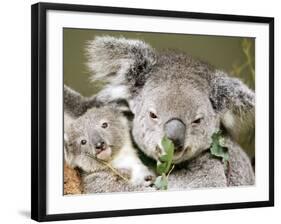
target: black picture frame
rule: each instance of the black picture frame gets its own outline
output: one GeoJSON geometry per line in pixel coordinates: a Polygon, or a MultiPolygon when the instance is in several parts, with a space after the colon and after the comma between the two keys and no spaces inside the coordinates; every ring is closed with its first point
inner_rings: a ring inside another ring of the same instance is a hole
{"type": "Polygon", "coordinates": [[[156,214],[214,210],[261,207],[274,206],[274,18],[233,15],[188,12],[178,11],[170,11],[143,9],[110,7],[66,4],[42,3],[32,4],[32,16],[31,21],[32,29],[31,34],[32,38],[31,57],[32,61],[31,70],[32,74],[31,93],[32,98],[31,119],[32,134],[31,177],[31,218],[38,221],[47,221],[109,217],[156,214]],[[269,24],[269,126],[269,200],[265,201],[203,205],[140,209],[107,211],[79,213],[61,214],[47,215],[46,210],[46,135],[47,122],[46,105],[46,35],[46,14],[48,10],[57,10],[81,12],[95,12],[117,14],[165,17],[185,18],[226,21],[262,23],[269,24]]]}

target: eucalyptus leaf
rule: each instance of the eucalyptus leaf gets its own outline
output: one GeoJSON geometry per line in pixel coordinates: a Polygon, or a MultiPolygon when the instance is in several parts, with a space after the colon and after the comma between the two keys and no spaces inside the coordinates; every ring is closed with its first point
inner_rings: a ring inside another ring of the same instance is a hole
{"type": "Polygon", "coordinates": [[[155,181],[154,183],[155,187],[159,190],[167,190],[168,188],[168,179],[166,175],[164,174],[161,175],[163,176],[158,176],[155,181]]]}
{"type": "Polygon", "coordinates": [[[158,159],[162,162],[166,162],[170,159],[169,158],[167,154],[163,155],[158,159]]]}
{"type": "Polygon", "coordinates": [[[157,164],[156,171],[159,176],[156,179],[154,183],[155,187],[160,190],[167,190],[168,188],[168,176],[165,174],[169,174],[169,171],[170,173],[172,169],[171,168],[172,163],[174,154],[174,146],[172,141],[165,136],[164,136],[161,142],[162,147],[164,150],[164,154],[160,156],[159,161],[158,159],[157,164]]]}
{"type": "Polygon", "coordinates": [[[217,157],[223,158],[222,159],[223,163],[225,163],[229,161],[229,157],[228,148],[224,146],[225,142],[225,140],[220,130],[212,135],[212,144],[210,150],[211,154],[217,157]]]}
{"type": "Polygon", "coordinates": [[[164,163],[158,162],[156,169],[157,173],[160,175],[163,173],[165,173],[167,169],[167,163],[164,163]]]}
{"type": "MultiPolygon", "coordinates": [[[[163,148],[166,154],[161,156],[164,162],[165,164],[166,162],[166,169],[161,173],[157,173],[159,174],[166,173],[164,174],[168,173],[172,163],[174,152],[174,145],[172,141],[165,136],[164,136],[161,142],[163,148]]],[[[161,158],[160,159],[161,161],[161,158]]]]}

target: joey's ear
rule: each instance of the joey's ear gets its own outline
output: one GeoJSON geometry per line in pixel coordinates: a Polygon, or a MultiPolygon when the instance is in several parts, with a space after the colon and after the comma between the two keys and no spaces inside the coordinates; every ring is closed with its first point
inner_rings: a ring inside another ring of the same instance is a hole
{"type": "Polygon", "coordinates": [[[95,96],[89,97],[85,97],[80,94],[66,85],[64,85],[64,111],[72,117],[75,118],[77,118],[85,113],[89,108],[101,106],[101,102],[98,102],[95,96]]]}
{"type": "Polygon", "coordinates": [[[147,44],[142,41],[122,38],[116,38],[108,36],[104,36],[100,37],[96,37],[93,41],[89,41],[87,46],[88,66],[93,73],[92,78],[94,80],[103,80],[108,82],[110,87],[105,91],[103,91],[102,95],[116,99],[127,99],[133,92],[137,92],[144,84],[147,78],[148,73],[156,62],[156,56],[154,50],[147,44]]]}
{"type": "Polygon", "coordinates": [[[84,103],[84,97],[80,94],[71,88],[66,85],[64,85],[64,111],[73,117],[77,117],[81,115],[85,112],[84,103]]]}
{"type": "Polygon", "coordinates": [[[210,83],[211,87],[210,94],[210,99],[215,110],[215,111],[221,115],[222,122],[227,129],[232,129],[236,126],[236,122],[241,123],[245,122],[245,120],[253,120],[255,112],[255,93],[251,90],[243,83],[238,79],[229,77],[224,73],[220,71],[216,71],[216,72],[210,83]]]}

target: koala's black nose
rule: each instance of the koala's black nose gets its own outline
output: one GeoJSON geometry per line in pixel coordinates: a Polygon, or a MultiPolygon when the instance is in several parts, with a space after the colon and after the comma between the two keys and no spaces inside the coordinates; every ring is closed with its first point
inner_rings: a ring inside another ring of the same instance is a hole
{"type": "Polygon", "coordinates": [[[166,122],[164,126],[164,131],[167,137],[172,141],[174,145],[176,150],[179,150],[183,148],[185,139],[185,135],[186,127],[184,123],[179,119],[175,118],[173,118],[166,122]]]}
{"type": "Polygon", "coordinates": [[[104,150],[105,148],[105,143],[106,142],[102,141],[100,142],[99,142],[95,144],[95,148],[100,151],[104,150]]]}

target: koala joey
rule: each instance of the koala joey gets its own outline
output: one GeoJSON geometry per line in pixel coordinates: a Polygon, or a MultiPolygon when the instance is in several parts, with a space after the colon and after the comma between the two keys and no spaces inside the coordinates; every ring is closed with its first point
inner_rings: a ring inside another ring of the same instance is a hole
{"type": "MultiPolygon", "coordinates": [[[[129,129],[127,120],[123,115],[116,107],[112,106],[93,107],[89,109],[83,114],[77,117],[72,116],[68,114],[71,109],[68,103],[65,114],[65,140],[64,147],[65,161],[72,167],[78,167],[82,172],[82,181],[84,185],[84,192],[88,193],[93,192],[106,192],[123,191],[142,190],[152,184],[154,177],[153,173],[145,166],[142,163],[138,157],[136,151],[133,147],[131,142],[129,129]],[[124,181],[121,177],[115,174],[104,162],[108,164],[129,180],[129,182],[124,181]]],[[[75,93],[72,97],[78,96],[83,97],[72,90],[68,92],[70,89],[65,87],[64,91],[69,93],[75,93]]],[[[75,106],[74,102],[71,104],[75,106]]]]}
{"type": "MultiPolygon", "coordinates": [[[[139,148],[148,156],[156,160],[164,153],[160,143],[162,138],[166,136],[173,141],[175,148],[173,163],[181,164],[187,161],[197,161],[197,167],[204,163],[199,159],[210,149],[212,142],[212,135],[220,129],[224,129],[229,143],[229,151],[232,156],[230,163],[232,172],[228,176],[233,178],[229,181],[230,185],[241,185],[254,184],[254,174],[249,159],[236,142],[234,135],[239,129],[239,125],[249,118],[254,118],[255,106],[255,93],[238,79],[230,77],[225,73],[214,68],[210,65],[194,58],[185,53],[170,50],[158,52],[146,43],[140,40],[133,40],[122,38],[116,38],[108,36],[102,36],[90,41],[87,47],[88,65],[93,74],[92,80],[106,80],[107,84],[104,88],[96,97],[98,101],[106,103],[116,100],[126,100],[134,116],[132,130],[133,137],[139,148]]],[[[219,178],[211,169],[205,169],[203,176],[209,176],[215,180],[219,178]]],[[[220,162],[218,166],[223,178],[220,182],[225,183],[224,165],[220,162]]],[[[196,187],[209,185],[199,178],[196,187]]],[[[189,173],[189,176],[197,176],[199,172],[189,173]]],[[[217,159],[212,158],[209,162],[217,163],[217,159]]],[[[203,161],[210,157],[206,155],[203,161]]],[[[190,182],[185,180],[185,185],[190,182]]],[[[175,170],[172,174],[177,175],[175,170]]]]}

